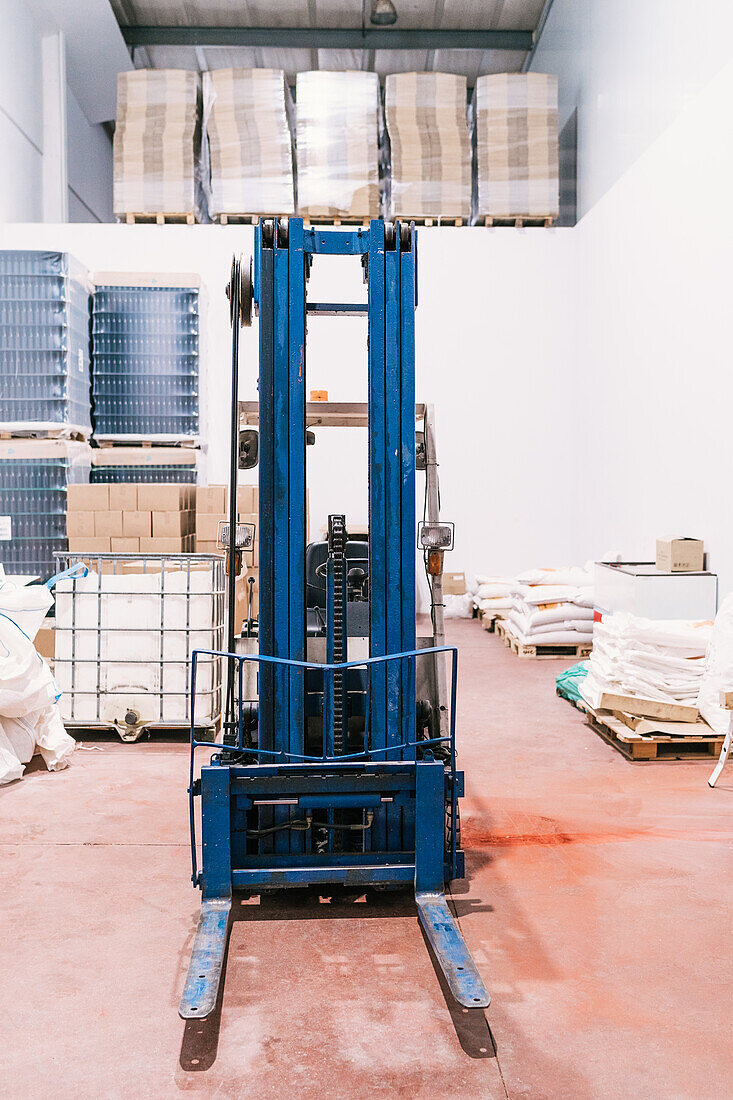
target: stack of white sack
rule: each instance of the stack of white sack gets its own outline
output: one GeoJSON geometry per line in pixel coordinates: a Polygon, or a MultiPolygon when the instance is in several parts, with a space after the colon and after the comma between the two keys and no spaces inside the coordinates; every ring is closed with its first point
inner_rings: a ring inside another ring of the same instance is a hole
{"type": "Polygon", "coordinates": [[[519,575],[512,588],[512,606],[508,619],[508,626],[519,642],[528,645],[577,645],[593,643],[594,594],[592,565],[581,567],[530,570],[519,575]]]}
{"type": "Polygon", "coordinates": [[[38,749],[49,771],[59,770],[67,766],[75,745],[74,740],[66,733],[57,702],[59,694],[49,667],[35,649],[32,639],[53,599],[45,586],[18,588],[9,581],[0,580],[0,785],[21,778],[26,765],[38,749]],[[32,623],[30,637],[24,628],[32,623]],[[44,607],[39,602],[48,600],[44,607]]]}
{"type": "Polygon", "coordinates": [[[602,707],[603,693],[628,696],[665,703],[696,706],[705,665],[705,655],[712,631],[712,623],[682,620],[647,620],[622,611],[605,617],[595,627],[593,651],[590,658],[588,676],[580,683],[580,693],[593,710],[602,707]]]}
{"type": "Polygon", "coordinates": [[[507,617],[513,605],[513,592],[516,586],[516,581],[511,578],[493,576],[479,575],[475,578],[477,586],[474,593],[474,604],[482,612],[495,612],[501,617],[507,617]]]}

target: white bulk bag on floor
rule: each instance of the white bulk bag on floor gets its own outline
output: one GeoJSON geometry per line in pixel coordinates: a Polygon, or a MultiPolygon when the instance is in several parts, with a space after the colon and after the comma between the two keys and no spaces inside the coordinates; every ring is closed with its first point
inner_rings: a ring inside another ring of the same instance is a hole
{"type": "Polygon", "coordinates": [[[58,691],[49,668],[21,628],[7,615],[0,612],[0,785],[19,778],[37,745],[50,771],[66,767],[75,743],[64,729],[57,703],[58,691]]]}

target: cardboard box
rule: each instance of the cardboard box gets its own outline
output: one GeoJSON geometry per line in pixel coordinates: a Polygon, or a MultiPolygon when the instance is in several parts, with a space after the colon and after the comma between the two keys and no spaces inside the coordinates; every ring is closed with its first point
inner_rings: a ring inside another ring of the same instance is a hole
{"type": "Polygon", "coordinates": [[[87,553],[90,554],[110,552],[110,537],[82,537],[68,539],[70,553],[79,554],[87,553]]]}
{"type": "Polygon", "coordinates": [[[112,553],[138,553],[140,549],[140,539],[137,537],[112,537],[110,540],[110,548],[112,553]]]}
{"type": "Polygon", "coordinates": [[[152,512],[152,533],[155,538],[161,538],[182,537],[191,533],[193,529],[194,513],[190,511],[152,512]]]}
{"type": "Polygon", "coordinates": [[[256,617],[259,612],[259,579],[257,570],[249,570],[244,575],[237,579],[235,590],[236,599],[235,608],[235,629],[238,634],[241,630],[243,622],[247,619],[249,606],[249,578],[253,577],[255,582],[252,592],[252,616],[256,617]]]}
{"type": "Polygon", "coordinates": [[[142,484],[138,484],[137,503],[138,510],[142,511],[159,512],[185,510],[191,510],[194,506],[194,486],[177,484],[142,484]]]}
{"type": "Polygon", "coordinates": [[[53,660],[54,656],[54,652],[55,636],[53,627],[41,627],[37,632],[34,639],[34,645],[38,653],[48,661],[53,660]]]}
{"type": "MultiPolygon", "coordinates": [[[[214,485],[205,487],[198,487],[196,491],[196,509],[197,513],[224,515],[228,513],[229,502],[228,487],[223,485],[214,485]]],[[[253,512],[257,510],[258,504],[258,487],[251,485],[239,485],[237,489],[238,512],[253,512]]]]}
{"type": "Polygon", "coordinates": [[[71,538],[94,537],[95,533],[95,515],[94,511],[75,510],[67,512],[66,523],[67,536],[71,538]]]}
{"type": "Polygon", "coordinates": [[[218,538],[218,532],[219,524],[224,518],[223,513],[196,513],[196,536],[197,540],[209,542],[216,542],[218,538]]]}
{"type": "Polygon", "coordinates": [[[704,568],[704,541],[687,537],[679,538],[661,538],[656,540],[656,568],[666,572],[702,572],[704,568]]]}
{"type": "Polygon", "coordinates": [[[133,510],[123,513],[123,529],[122,533],[124,537],[131,538],[149,537],[152,533],[152,524],[151,513],[148,511],[133,510]]]}
{"type": "Polygon", "coordinates": [[[94,531],[95,537],[121,537],[123,534],[123,512],[107,510],[105,511],[96,511],[94,514],[94,531]]]}
{"type": "Polygon", "coordinates": [[[454,572],[444,572],[442,576],[443,578],[443,595],[464,595],[466,592],[465,574],[462,572],[458,573],[454,572]]]}
{"type": "Polygon", "coordinates": [[[218,546],[217,542],[203,541],[196,538],[195,546],[196,548],[195,552],[198,553],[223,555],[223,551],[218,546]]]}
{"type": "Polygon", "coordinates": [[[124,512],[133,512],[137,510],[138,488],[137,484],[133,483],[111,483],[108,485],[109,495],[109,507],[113,510],[120,510],[124,512]]]}
{"type": "Polygon", "coordinates": [[[163,554],[170,553],[187,553],[192,552],[191,547],[191,536],[177,537],[146,537],[140,538],[140,552],[145,553],[163,554]]]}
{"type": "Polygon", "coordinates": [[[95,511],[109,509],[109,486],[105,484],[68,484],[67,489],[67,507],[69,511],[76,510],[95,511]]]}
{"type": "Polygon", "coordinates": [[[224,512],[226,508],[226,487],[222,485],[202,486],[196,488],[196,509],[197,513],[219,514],[224,512]]]}

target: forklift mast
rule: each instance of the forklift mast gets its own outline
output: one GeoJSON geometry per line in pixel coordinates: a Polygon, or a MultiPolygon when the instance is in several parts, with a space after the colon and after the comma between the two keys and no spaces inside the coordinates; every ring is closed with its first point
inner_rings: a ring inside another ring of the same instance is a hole
{"type": "MultiPolygon", "coordinates": [[[[464,780],[455,763],[456,649],[442,644],[442,607],[433,609],[433,644],[419,645],[416,636],[416,533],[415,332],[417,235],[412,225],[373,220],[368,228],[329,230],[306,226],[297,218],[265,220],[256,228],[254,301],[259,314],[258,424],[260,579],[259,653],[237,654],[233,636],[224,657],[229,670],[223,745],[195,740],[196,652],[192,659],[190,797],[193,881],[202,891],[201,915],[179,1013],[184,1018],[204,1018],[214,1010],[225,954],[233,890],[253,895],[287,887],[414,888],[418,916],[454,997],[466,1008],[485,1008],[490,999],[445,899],[445,884],[465,873],[458,828],[458,803],[464,780]],[[349,568],[348,517],[336,510],[329,518],[327,542],[316,575],[324,581],[325,652],[316,660],[308,628],[306,520],[306,324],[308,315],[364,315],[368,316],[369,555],[349,568]],[[309,303],[306,296],[310,268],[318,255],[348,256],[361,263],[368,288],[368,303],[309,303]],[[417,662],[429,663],[442,694],[450,666],[450,705],[435,706],[417,662]],[[349,660],[350,629],[355,622],[368,623],[368,647],[349,660]],[[244,699],[244,665],[257,663],[257,700],[244,699]],[[202,746],[215,751],[196,776],[195,753],[202,746]],[[201,801],[201,857],[195,833],[196,798],[201,801]]],[[[237,327],[250,313],[247,281],[236,261],[230,282],[235,376],[238,351],[237,327]]],[[[432,423],[426,415],[421,457],[429,484],[435,469],[432,423]]],[[[440,602],[441,551],[433,577],[433,603],[440,602]]],[[[229,553],[230,584],[233,588],[237,553],[233,535],[229,553]]],[[[425,491],[432,519],[437,517],[437,492],[425,491]]],[[[233,419],[232,453],[239,455],[238,414],[233,419]]]]}

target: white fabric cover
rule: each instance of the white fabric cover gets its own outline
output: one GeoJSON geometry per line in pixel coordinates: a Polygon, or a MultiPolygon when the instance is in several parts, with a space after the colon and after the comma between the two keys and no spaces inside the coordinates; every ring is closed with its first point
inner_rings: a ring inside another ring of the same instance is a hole
{"type": "Polygon", "coordinates": [[[733,593],[725,599],[717,613],[706,657],[705,666],[701,680],[698,701],[700,714],[716,733],[726,734],[729,727],[731,712],[721,707],[719,701],[721,692],[733,690],[733,593]]]}

